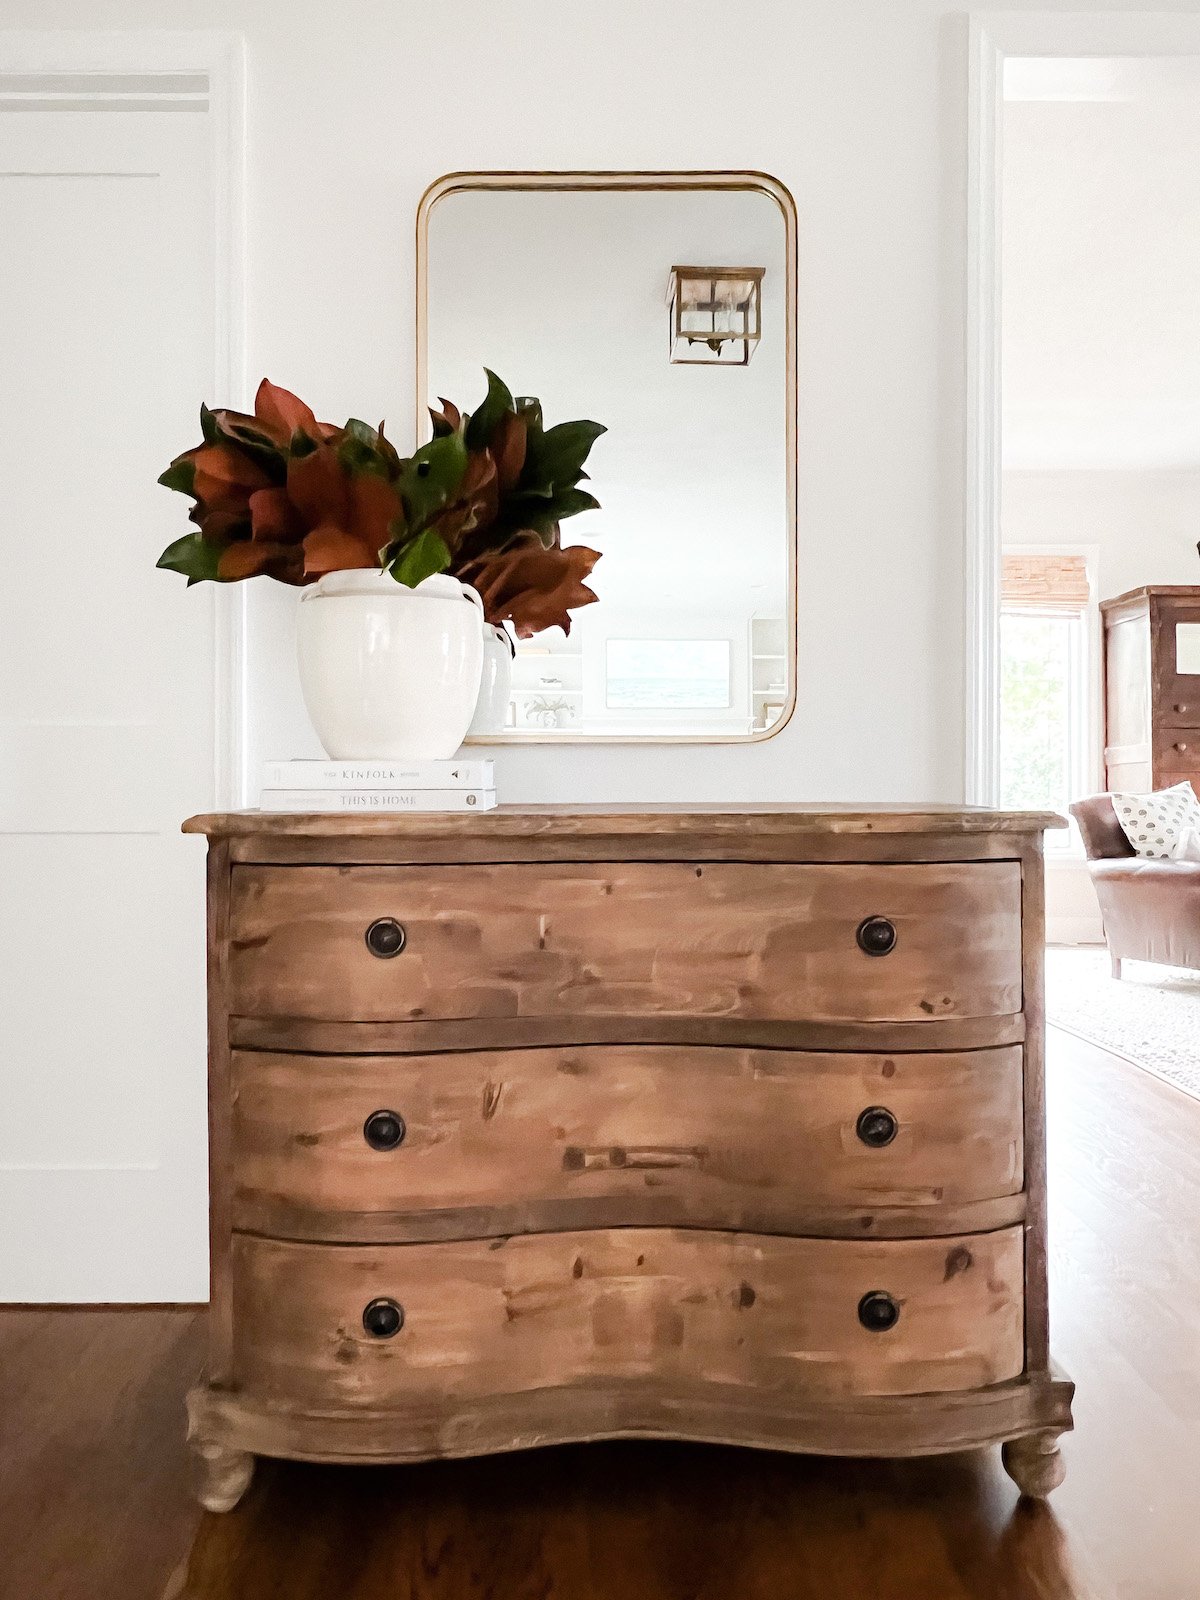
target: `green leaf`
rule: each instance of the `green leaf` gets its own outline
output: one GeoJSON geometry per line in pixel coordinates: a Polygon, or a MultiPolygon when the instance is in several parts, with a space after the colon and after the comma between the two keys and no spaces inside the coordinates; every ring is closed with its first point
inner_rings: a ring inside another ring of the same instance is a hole
{"type": "Polygon", "coordinates": [[[158,568],[178,572],[186,576],[190,584],[201,581],[217,581],[221,549],[205,539],[199,531],[185,535],[171,544],[162,554],[156,564],[158,568]]]}
{"type": "Polygon", "coordinates": [[[404,505],[408,528],[413,531],[419,530],[446,504],[457,489],[467,465],[467,449],[461,434],[456,433],[431,440],[401,464],[397,482],[404,505]]]}
{"type": "MultiPolygon", "coordinates": [[[[337,446],[337,458],[346,471],[352,474],[363,473],[372,473],[384,478],[388,477],[387,463],[376,443],[368,443],[358,434],[347,433],[337,446]]],[[[370,430],[376,440],[374,430],[370,430]]]]}
{"type": "Polygon", "coordinates": [[[503,507],[503,524],[506,530],[528,529],[538,533],[544,542],[562,520],[588,510],[600,509],[598,500],[585,491],[572,487],[561,490],[548,492],[522,491],[510,497],[503,507]]]}
{"type": "Polygon", "coordinates": [[[182,458],[175,460],[158,478],[156,482],[170,489],[193,497],[194,489],[195,466],[193,461],[182,458]]]}
{"type": "Polygon", "coordinates": [[[465,432],[466,442],[469,449],[479,450],[485,447],[502,415],[514,410],[513,398],[508,388],[495,373],[485,368],[488,384],[487,395],[482,405],[467,419],[465,432]]]}
{"type": "Polygon", "coordinates": [[[200,409],[200,419],[203,439],[206,444],[213,445],[221,442],[222,435],[218,421],[213,411],[208,408],[206,404],[202,403],[200,409]]]}
{"type": "Polygon", "coordinates": [[[384,465],[387,477],[393,477],[400,470],[401,459],[395,447],[385,435],[384,430],[384,425],[382,421],[377,431],[377,447],[384,465]]]}
{"type": "Polygon", "coordinates": [[[576,487],[556,491],[551,502],[559,521],[586,511],[600,509],[600,504],[593,495],[576,487]]]}
{"type": "Polygon", "coordinates": [[[581,476],[584,463],[596,439],[608,430],[602,425],[588,420],[560,423],[540,434],[531,431],[528,440],[526,458],[520,485],[522,491],[549,487],[558,491],[573,486],[581,476]]]}
{"type": "Polygon", "coordinates": [[[349,418],[345,425],[345,435],[369,447],[373,450],[377,450],[379,445],[379,436],[377,430],[362,420],[355,418],[349,418]]]}
{"type": "Polygon", "coordinates": [[[531,431],[540,433],[543,429],[543,420],[541,403],[539,398],[535,396],[518,396],[515,401],[515,410],[525,418],[531,431]]]}
{"type": "Polygon", "coordinates": [[[450,551],[441,536],[432,529],[426,529],[401,548],[398,554],[387,569],[396,581],[409,587],[415,587],[426,578],[446,570],[451,562],[450,551]]]}

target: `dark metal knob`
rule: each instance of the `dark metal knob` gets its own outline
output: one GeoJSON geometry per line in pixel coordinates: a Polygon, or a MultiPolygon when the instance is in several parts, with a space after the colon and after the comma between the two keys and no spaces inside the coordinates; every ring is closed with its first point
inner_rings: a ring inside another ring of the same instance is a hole
{"type": "Polygon", "coordinates": [[[890,1144],[896,1136],[898,1129],[897,1119],[891,1111],[886,1108],[877,1106],[865,1109],[858,1117],[856,1127],[857,1137],[866,1145],[873,1148],[881,1148],[890,1144]]]}
{"type": "Polygon", "coordinates": [[[406,1125],[402,1116],[392,1110],[379,1110],[372,1113],[366,1120],[363,1127],[364,1136],[368,1144],[375,1150],[386,1151],[394,1149],[402,1143],[406,1135],[406,1125]]]}
{"type": "Polygon", "coordinates": [[[379,918],[367,928],[365,936],[366,944],[373,954],[380,958],[391,958],[401,953],[406,945],[406,934],[402,925],[393,918],[379,918]]]}
{"type": "Polygon", "coordinates": [[[872,916],[864,920],[858,927],[856,936],[859,947],[870,956],[885,956],[894,948],[897,938],[896,930],[892,922],[881,916],[872,916]]]}
{"type": "Polygon", "coordinates": [[[382,1339],[391,1338],[400,1331],[404,1324],[404,1310],[400,1304],[389,1298],[377,1298],[369,1303],[364,1310],[362,1320],[364,1328],[372,1337],[382,1339]]]}
{"type": "Polygon", "coordinates": [[[872,1332],[884,1332],[893,1328],[899,1320],[900,1308],[896,1300],[885,1291],[873,1290],[863,1296],[858,1305],[858,1318],[863,1327],[872,1332]]]}

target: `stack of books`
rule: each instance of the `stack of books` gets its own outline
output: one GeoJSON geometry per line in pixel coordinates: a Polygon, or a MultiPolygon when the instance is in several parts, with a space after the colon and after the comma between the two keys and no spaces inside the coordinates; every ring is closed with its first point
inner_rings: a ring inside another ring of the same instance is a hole
{"type": "Polygon", "coordinates": [[[387,812],[446,812],[491,810],[497,804],[492,760],[449,760],[419,761],[361,761],[297,760],[269,762],[266,766],[260,804],[267,811],[306,812],[368,811],[387,812]]]}

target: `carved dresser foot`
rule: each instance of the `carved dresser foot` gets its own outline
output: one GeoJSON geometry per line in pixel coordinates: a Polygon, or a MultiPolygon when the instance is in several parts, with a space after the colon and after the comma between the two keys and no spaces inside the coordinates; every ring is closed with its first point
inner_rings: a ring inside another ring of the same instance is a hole
{"type": "Polygon", "coordinates": [[[1044,1498],[1063,1482],[1065,1475],[1065,1464],[1058,1446],[1059,1432],[1055,1430],[1045,1430],[1005,1442],[1002,1449],[1003,1466],[1025,1497],[1044,1498]]]}
{"type": "Polygon", "coordinates": [[[255,1456],[219,1444],[193,1439],[191,1445],[194,1462],[195,1495],[200,1504],[209,1512],[224,1513],[233,1509],[249,1487],[255,1467],[255,1456]]]}

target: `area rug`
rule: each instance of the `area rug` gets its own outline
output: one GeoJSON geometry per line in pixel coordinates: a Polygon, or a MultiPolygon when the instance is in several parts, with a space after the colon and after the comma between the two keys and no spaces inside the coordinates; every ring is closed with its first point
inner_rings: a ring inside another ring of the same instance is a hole
{"type": "Polygon", "coordinates": [[[1200,1100],[1200,972],[1126,960],[1122,980],[1112,979],[1108,951],[1092,947],[1050,947],[1046,959],[1047,1018],[1050,1022],[1133,1062],[1200,1100]]]}

